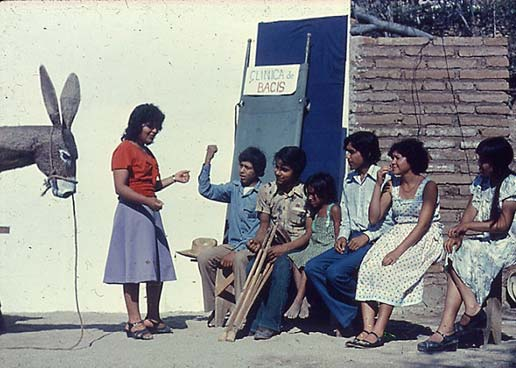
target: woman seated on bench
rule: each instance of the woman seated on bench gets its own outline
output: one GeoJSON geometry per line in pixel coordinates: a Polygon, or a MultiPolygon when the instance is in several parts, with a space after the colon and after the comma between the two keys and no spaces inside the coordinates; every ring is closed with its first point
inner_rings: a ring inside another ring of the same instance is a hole
{"type": "Polygon", "coordinates": [[[447,266],[448,277],[445,307],[439,327],[431,337],[417,346],[419,351],[428,352],[456,350],[459,339],[466,339],[477,334],[486,326],[486,315],[482,308],[482,304],[489,294],[491,283],[500,271],[505,267],[516,263],[516,222],[514,218],[516,207],[516,175],[509,167],[514,158],[512,147],[503,137],[493,137],[481,141],[476,150],[478,156],[479,174],[470,186],[471,196],[460,223],[448,231],[449,238],[445,244],[445,248],[448,253],[447,266]],[[454,323],[460,307],[464,301],[465,311],[459,322],[454,323]],[[463,238],[473,232],[478,234],[463,238]]]}

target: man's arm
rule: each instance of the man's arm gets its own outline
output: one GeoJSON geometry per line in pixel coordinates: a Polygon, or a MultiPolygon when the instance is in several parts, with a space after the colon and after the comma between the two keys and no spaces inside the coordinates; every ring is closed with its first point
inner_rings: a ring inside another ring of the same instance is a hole
{"type": "Polygon", "coordinates": [[[212,184],[210,178],[211,161],[218,149],[216,145],[207,145],[205,160],[198,178],[198,190],[201,195],[205,198],[225,203],[229,203],[231,199],[231,192],[233,184],[229,183],[216,185],[212,184]]]}

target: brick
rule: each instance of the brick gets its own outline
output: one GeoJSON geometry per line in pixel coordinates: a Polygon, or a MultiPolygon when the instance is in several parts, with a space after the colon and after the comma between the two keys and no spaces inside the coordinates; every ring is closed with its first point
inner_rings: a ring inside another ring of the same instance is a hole
{"type": "Polygon", "coordinates": [[[358,113],[371,112],[372,110],[372,106],[371,104],[357,103],[352,103],[351,106],[351,111],[354,112],[358,113]]]}
{"type": "Polygon", "coordinates": [[[504,92],[496,92],[492,92],[476,93],[462,93],[458,95],[460,101],[465,102],[506,102],[511,98],[508,94],[504,92]]]}
{"type": "MultiPolygon", "coordinates": [[[[441,198],[441,208],[446,209],[463,209],[467,206],[469,199],[470,198],[454,197],[449,197],[447,198],[441,198]]],[[[469,182],[469,177],[467,177],[467,178],[469,182]]]]}
{"type": "Polygon", "coordinates": [[[364,92],[356,93],[356,95],[354,98],[355,101],[395,101],[399,100],[399,99],[398,95],[394,93],[382,92],[371,92],[367,91],[369,92],[364,92]]]}
{"type": "Polygon", "coordinates": [[[495,37],[489,38],[487,37],[483,39],[485,45],[488,46],[507,46],[508,44],[508,38],[506,37],[495,37]]]}
{"type": "Polygon", "coordinates": [[[446,82],[447,88],[452,89],[449,87],[453,87],[453,90],[461,91],[464,90],[474,90],[475,86],[474,82],[470,82],[460,81],[452,80],[454,81],[448,81],[446,82]]]}
{"type": "MultiPolygon", "coordinates": [[[[460,185],[462,186],[458,186],[460,195],[463,196],[467,196],[471,195],[471,194],[470,190],[469,185],[460,185]]],[[[473,176],[472,179],[471,181],[473,181],[473,176]]]]}
{"type": "Polygon", "coordinates": [[[399,79],[402,75],[401,70],[397,69],[368,69],[370,70],[362,71],[358,72],[358,77],[362,77],[367,79],[384,78],[399,79]]]}
{"type": "Polygon", "coordinates": [[[462,216],[462,211],[454,210],[447,210],[443,209],[440,214],[441,216],[441,222],[447,224],[451,224],[447,226],[450,227],[456,224],[461,220],[462,216]]]}
{"type": "Polygon", "coordinates": [[[368,82],[372,89],[376,91],[383,91],[387,89],[388,89],[387,86],[389,82],[389,80],[370,80],[368,82]]]}
{"type": "Polygon", "coordinates": [[[383,124],[387,125],[392,124],[400,124],[403,119],[403,116],[399,114],[355,114],[355,118],[358,124],[383,124]]]}
{"type": "Polygon", "coordinates": [[[445,90],[446,88],[446,84],[445,82],[431,81],[425,81],[421,83],[422,85],[421,89],[424,90],[445,90]]]}
{"type": "Polygon", "coordinates": [[[354,36],[352,37],[351,38],[351,44],[354,45],[376,45],[377,43],[377,38],[368,37],[362,36],[354,36]]]}
{"type": "Polygon", "coordinates": [[[354,68],[358,70],[366,70],[370,68],[374,68],[375,64],[374,63],[374,59],[372,58],[363,58],[358,55],[355,55],[353,59],[351,59],[351,64],[352,68],[354,68]]]}
{"type": "Polygon", "coordinates": [[[462,125],[474,125],[492,127],[509,126],[510,120],[505,118],[497,117],[495,118],[483,115],[461,115],[460,120],[462,125]]]}
{"type": "Polygon", "coordinates": [[[386,47],[378,46],[374,45],[373,47],[362,47],[360,50],[360,55],[367,56],[373,56],[394,57],[400,57],[401,55],[401,48],[391,47],[386,47]]]}
{"type": "Polygon", "coordinates": [[[482,114],[494,114],[507,115],[511,113],[511,110],[507,105],[503,104],[498,104],[496,105],[492,105],[478,106],[477,105],[475,109],[477,113],[482,114]]]}
{"type": "Polygon", "coordinates": [[[399,105],[400,109],[400,112],[403,114],[417,114],[419,115],[423,113],[423,106],[419,105],[416,103],[410,103],[406,104],[401,104],[399,105]]]}
{"type": "Polygon", "coordinates": [[[424,108],[424,112],[427,113],[446,114],[455,113],[455,109],[456,110],[454,105],[447,105],[439,104],[437,105],[425,105],[424,108]]]}
{"type": "Polygon", "coordinates": [[[503,79],[509,79],[509,71],[506,69],[466,69],[459,71],[459,75],[461,79],[491,79],[489,78],[498,79],[496,78],[503,79]]]}
{"type": "Polygon", "coordinates": [[[509,60],[507,56],[499,56],[497,57],[486,57],[485,60],[486,66],[504,67],[508,67],[509,65],[509,60]]]}
{"type": "Polygon", "coordinates": [[[458,55],[463,57],[480,56],[503,56],[508,54],[508,51],[506,47],[486,46],[481,47],[461,47],[458,51],[458,55]]]}
{"type": "Polygon", "coordinates": [[[424,60],[424,62],[428,68],[457,68],[461,69],[466,68],[474,68],[481,67],[483,59],[479,58],[450,58],[447,60],[443,58],[428,58],[424,60]]]}
{"type": "MultiPolygon", "coordinates": [[[[459,161],[465,160],[465,151],[461,151],[459,152],[455,149],[450,149],[446,150],[440,149],[433,149],[429,148],[428,150],[433,160],[459,161]]],[[[476,160],[475,153],[468,153],[468,155],[472,160],[476,160]]]]}
{"type": "Polygon", "coordinates": [[[455,140],[450,139],[446,139],[440,138],[442,139],[437,139],[429,138],[427,137],[424,141],[424,143],[425,147],[430,148],[438,148],[442,149],[449,148],[453,148],[457,147],[457,142],[456,144],[455,140]]]}
{"type": "Polygon", "coordinates": [[[399,46],[412,45],[423,45],[428,43],[431,42],[428,38],[420,37],[410,37],[390,38],[382,37],[377,39],[377,44],[380,45],[395,45],[399,46]]]}
{"type": "Polygon", "coordinates": [[[379,113],[398,113],[400,112],[400,108],[399,105],[395,104],[375,104],[373,107],[373,111],[379,113]]]}
{"type": "Polygon", "coordinates": [[[370,83],[366,82],[354,82],[353,84],[352,82],[351,89],[354,91],[360,91],[373,89],[370,83]]]}
{"type": "Polygon", "coordinates": [[[430,163],[429,166],[428,171],[431,172],[444,172],[451,173],[455,172],[455,165],[450,163],[430,163]]]}
{"type": "Polygon", "coordinates": [[[507,91],[509,88],[509,83],[505,80],[493,80],[491,81],[479,81],[474,83],[475,87],[479,90],[482,91],[487,90],[485,91],[496,90],[507,91]]]}
{"type": "Polygon", "coordinates": [[[439,56],[444,57],[446,50],[446,55],[450,57],[455,55],[455,49],[451,48],[443,49],[442,46],[437,46],[430,45],[423,47],[407,47],[403,50],[407,56],[417,56],[421,55],[426,56],[439,56]]]}
{"type": "MultiPolygon", "coordinates": [[[[483,45],[483,38],[479,37],[446,37],[445,36],[444,41],[445,46],[479,46],[483,45]]],[[[441,44],[440,39],[434,39],[433,41],[434,45],[438,45],[441,44]]]]}
{"type": "Polygon", "coordinates": [[[509,120],[507,120],[507,127],[501,127],[497,128],[489,127],[490,128],[481,127],[480,126],[479,131],[482,137],[487,137],[502,136],[509,137],[512,131],[513,133],[514,129],[514,123],[509,120]]]}
{"type": "Polygon", "coordinates": [[[443,183],[452,184],[468,184],[472,181],[471,180],[468,175],[452,174],[434,174],[433,173],[432,178],[435,182],[439,184],[443,183]]]}
{"type": "MultiPolygon", "coordinates": [[[[437,69],[428,69],[424,68],[422,69],[418,69],[414,72],[415,71],[405,70],[404,72],[405,78],[409,79],[415,76],[415,78],[442,79],[446,79],[449,75],[447,70],[437,69]]],[[[454,79],[455,75],[452,70],[450,73],[450,77],[454,79]]]]}
{"type": "Polygon", "coordinates": [[[382,137],[407,137],[416,136],[417,134],[417,129],[415,128],[409,128],[396,126],[394,127],[385,127],[375,128],[375,134],[382,137]]]}
{"type": "Polygon", "coordinates": [[[424,125],[450,125],[454,122],[456,118],[455,114],[446,115],[444,114],[434,115],[424,114],[426,115],[422,116],[422,121],[424,125]]]}
{"type": "Polygon", "coordinates": [[[405,57],[403,58],[378,58],[374,61],[377,68],[415,68],[418,64],[419,60],[416,58],[405,57]]]}
{"type": "Polygon", "coordinates": [[[415,101],[418,103],[427,103],[425,102],[433,103],[437,103],[453,101],[453,95],[449,92],[429,92],[419,91],[414,93],[410,93],[400,94],[400,99],[406,101],[410,102],[415,101]]]}
{"type": "Polygon", "coordinates": [[[481,140],[479,139],[467,139],[469,140],[460,142],[460,149],[464,150],[465,149],[474,149],[477,147],[481,140]]]}
{"type": "Polygon", "coordinates": [[[464,128],[456,127],[451,127],[447,126],[441,127],[432,127],[426,126],[426,130],[425,132],[427,136],[432,137],[436,136],[438,137],[442,136],[451,137],[473,137],[479,134],[479,130],[475,128],[469,127],[462,127],[464,128]]]}
{"type": "Polygon", "coordinates": [[[439,191],[440,196],[456,196],[460,195],[460,188],[454,185],[441,184],[438,189],[439,191]]]}
{"type": "Polygon", "coordinates": [[[412,81],[408,80],[391,80],[393,81],[388,81],[385,86],[385,89],[392,90],[406,90],[419,89],[421,87],[421,83],[419,81],[419,88],[417,84],[412,81]]]}
{"type": "MultiPolygon", "coordinates": [[[[477,157],[473,158],[473,159],[469,160],[469,165],[468,167],[468,162],[465,161],[460,164],[459,169],[460,172],[466,175],[471,175],[471,181],[473,181],[473,178],[477,175],[478,171],[477,157]]],[[[468,188],[467,194],[469,194],[469,190],[468,188]]]]}

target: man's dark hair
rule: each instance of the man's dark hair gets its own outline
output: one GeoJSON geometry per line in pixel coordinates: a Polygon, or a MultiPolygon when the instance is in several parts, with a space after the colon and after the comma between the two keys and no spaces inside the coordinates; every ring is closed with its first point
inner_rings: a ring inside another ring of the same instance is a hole
{"type": "Polygon", "coordinates": [[[408,138],[393,144],[389,150],[388,154],[392,159],[394,151],[398,153],[402,156],[405,157],[410,166],[413,173],[417,175],[426,172],[429,164],[430,157],[427,151],[422,142],[418,140],[413,138],[408,138]]]}
{"type": "Polygon", "coordinates": [[[143,128],[143,124],[147,124],[150,128],[157,128],[159,132],[162,128],[162,126],[165,116],[160,109],[156,106],[152,104],[142,104],[135,107],[131,113],[129,118],[128,125],[121,139],[123,140],[125,139],[133,141],[136,141],[143,128]]]}
{"type": "Polygon", "coordinates": [[[351,144],[356,150],[360,152],[365,162],[370,165],[377,163],[380,159],[381,155],[378,138],[375,134],[367,131],[359,131],[345,138],[344,143],[344,149],[346,149],[347,145],[351,143],[351,144]]]}
{"type": "Polygon", "coordinates": [[[281,160],[283,164],[290,167],[294,171],[294,175],[299,178],[306,165],[306,155],[304,151],[300,148],[296,146],[285,146],[278,151],[274,156],[274,161],[276,162],[279,160],[281,160]]]}
{"type": "Polygon", "coordinates": [[[264,171],[266,167],[266,158],[263,152],[259,149],[255,147],[248,147],[239,154],[238,158],[239,162],[247,161],[251,163],[256,174],[259,178],[264,175],[264,171]]]}

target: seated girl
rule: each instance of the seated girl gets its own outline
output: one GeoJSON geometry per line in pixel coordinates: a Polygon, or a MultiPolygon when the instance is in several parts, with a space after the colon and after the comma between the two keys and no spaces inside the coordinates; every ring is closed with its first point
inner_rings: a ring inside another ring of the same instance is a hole
{"type": "Polygon", "coordinates": [[[478,156],[479,174],[470,186],[471,196],[460,223],[448,231],[449,238],[445,244],[445,248],[448,253],[447,264],[447,290],[444,310],[439,327],[428,340],[418,344],[418,351],[429,352],[456,350],[459,340],[479,333],[486,325],[486,315],[482,308],[483,303],[489,294],[492,281],[503,268],[516,263],[516,223],[515,219],[516,203],[516,175],[509,167],[514,158],[514,152],[510,144],[502,137],[493,137],[481,141],[476,150],[478,156]],[[454,323],[462,303],[464,303],[464,313],[459,322],[454,323]]]}
{"type": "Polygon", "coordinates": [[[442,253],[442,242],[441,225],[439,221],[439,204],[437,184],[422,175],[428,167],[429,156],[421,141],[414,139],[407,139],[394,144],[388,152],[392,160],[390,167],[383,167],[378,171],[377,180],[369,208],[369,221],[374,224],[382,219],[388,210],[394,224],[392,228],[381,236],[365,257],[359,270],[356,300],[360,301],[363,321],[363,331],[352,340],[347,342],[347,346],[362,348],[372,348],[382,346],[384,342],[383,335],[394,306],[407,306],[422,302],[423,286],[423,276],[429,266],[440,258],[442,253]],[[393,177],[382,190],[381,184],[385,176],[390,170],[393,177]]]}
{"type": "Polygon", "coordinates": [[[338,235],[341,221],[341,213],[340,206],[334,203],[337,199],[334,178],[326,173],[318,173],[309,177],[304,187],[307,198],[312,219],[312,231],[309,243],[305,248],[297,252],[290,253],[289,256],[293,262],[292,267],[294,279],[297,289],[297,294],[290,308],[285,312],[284,316],[293,320],[298,317],[303,319],[308,317],[310,305],[305,296],[307,277],[304,271],[304,268],[307,262],[327,250],[332,248],[338,235]]]}

